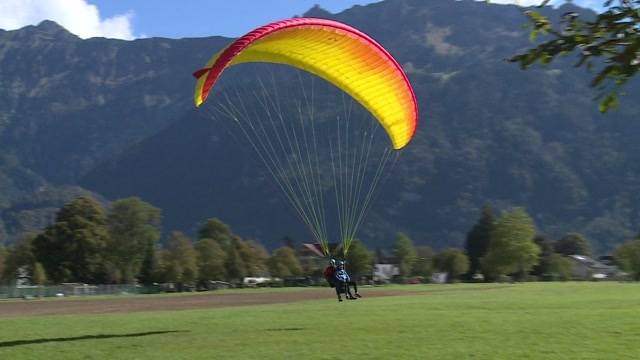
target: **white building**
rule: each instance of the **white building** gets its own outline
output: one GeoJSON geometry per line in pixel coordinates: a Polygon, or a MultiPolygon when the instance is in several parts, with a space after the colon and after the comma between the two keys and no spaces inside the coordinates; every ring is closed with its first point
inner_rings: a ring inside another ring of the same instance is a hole
{"type": "Polygon", "coordinates": [[[573,277],[585,279],[606,279],[615,277],[619,272],[618,268],[615,266],[606,265],[587,256],[581,255],[569,255],[569,257],[574,263],[572,273],[573,277]]]}
{"type": "Polygon", "coordinates": [[[373,280],[377,282],[386,282],[391,281],[393,277],[400,274],[398,266],[391,264],[375,264],[373,271],[373,280]]]}

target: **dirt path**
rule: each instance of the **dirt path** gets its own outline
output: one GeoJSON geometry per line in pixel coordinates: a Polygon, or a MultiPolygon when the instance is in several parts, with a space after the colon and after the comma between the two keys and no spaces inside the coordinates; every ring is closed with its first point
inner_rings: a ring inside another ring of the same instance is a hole
{"type": "MultiPolygon", "coordinates": [[[[0,318],[47,315],[82,314],[121,313],[149,311],[200,309],[269,304],[287,303],[323,299],[331,299],[338,302],[332,289],[326,288],[318,289],[303,289],[296,291],[217,293],[216,292],[177,296],[148,296],[102,299],[89,299],[23,300],[0,301],[0,318]]],[[[399,295],[406,295],[410,293],[405,291],[378,290],[369,292],[363,289],[362,294],[366,297],[375,297],[399,295]]]]}

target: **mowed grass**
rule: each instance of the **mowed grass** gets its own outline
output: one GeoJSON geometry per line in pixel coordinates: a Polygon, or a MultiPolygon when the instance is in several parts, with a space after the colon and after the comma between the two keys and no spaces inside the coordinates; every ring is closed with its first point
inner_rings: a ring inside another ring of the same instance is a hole
{"type": "Polygon", "coordinates": [[[427,285],[392,287],[400,295],[391,297],[365,297],[377,289],[362,289],[365,298],[355,301],[321,300],[284,304],[196,310],[94,315],[73,315],[0,319],[0,359],[610,359],[640,359],[640,283],[586,283],[551,283],[427,285]]]}

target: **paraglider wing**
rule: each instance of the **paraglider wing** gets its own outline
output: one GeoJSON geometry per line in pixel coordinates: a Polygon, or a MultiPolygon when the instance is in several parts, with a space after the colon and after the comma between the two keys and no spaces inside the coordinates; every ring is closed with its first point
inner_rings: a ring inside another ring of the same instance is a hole
{"type": "Polygon", "coordinates": [[[196,106],[200,106],[206,99],[217,80],[226,67],[238,64],[252,62],[264,62],[290,65],[314,74],[328,81],[349,94],[373,114],[387,132],[394,149],[401,149],[409,143],[416,131],[418,111],[414,93],[408,79],[400,66],[390,54],[377,42],[365,34],[349,26],[335,21],[311,18],[297,18],[272,23],[254,30],[238,39],[212,57],[205,67],[195,72],[194,76],[198,79],[194,98],[196,106]]]}

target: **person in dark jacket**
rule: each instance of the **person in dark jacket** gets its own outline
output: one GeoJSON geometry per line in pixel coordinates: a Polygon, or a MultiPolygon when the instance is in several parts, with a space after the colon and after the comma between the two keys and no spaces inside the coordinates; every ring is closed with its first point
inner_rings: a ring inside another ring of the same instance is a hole
{"type": "Polygon", "coordinates": [[[336,278],[335,280],[335,275],[337,268],[335,259],[331,259],[329,264],[325,269],[323,273],[323,275],[330,286],[330,287],[334,288],[335,286],[336,278]]]}

